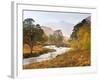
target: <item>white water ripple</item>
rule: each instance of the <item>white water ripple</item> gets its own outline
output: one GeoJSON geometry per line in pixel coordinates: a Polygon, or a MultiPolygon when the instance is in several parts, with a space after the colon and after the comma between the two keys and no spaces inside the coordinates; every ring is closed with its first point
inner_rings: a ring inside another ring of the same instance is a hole
{"type": "Polygon", "coordinates": [[[52,45],[48,46],[44,46],[44,48],[54,49],[57,50],[53,52],[49,52],[41,55],[37,57],[34,57],[23,59],[23,65],[29,64],[35,62],[39,62],[52,59],[59,55],[63,54],[65,52],[70,50],[72,48],[60,47],[56,47],[55,45],[52,45]]]}

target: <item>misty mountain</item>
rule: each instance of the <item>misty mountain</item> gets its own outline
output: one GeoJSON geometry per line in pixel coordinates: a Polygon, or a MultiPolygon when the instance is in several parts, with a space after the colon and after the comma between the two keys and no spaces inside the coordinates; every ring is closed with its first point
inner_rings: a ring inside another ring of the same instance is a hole
{"type": "Polygon", "coordinates": [[[55,31],[54,31],[53,35],[56,36],[63,36],[63,34],[61,30],[57,30],[55,31]]]}
{"type": "Polygon", "coordinates": [[[69,37],[72,32],[72,31],[74,24],[69,23],[64,21],[59,21],[61,22],[56,22],[46,23],[45,25],[50,27],[51,28],[55,30],[59,30],[59,28],[62,32],[64,36],[69,37]]]}
{"type": "Polygon", "coordinates": [[[46,35],[48,36],[53,34],[54,32],[52,29],[52,28],[44,26],[41,26],[41,27],[46,35]]]}

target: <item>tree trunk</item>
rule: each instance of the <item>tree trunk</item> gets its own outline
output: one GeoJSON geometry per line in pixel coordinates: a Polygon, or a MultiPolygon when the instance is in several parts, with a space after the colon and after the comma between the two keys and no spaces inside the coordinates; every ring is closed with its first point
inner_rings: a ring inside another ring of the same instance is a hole
{"type": "Polygon", "coordinates": [[[31,33],[30,40],[31,40],[30,43],[30,55],[32,55],[32,51],[33,45],[32,39],[32,35],[31,33]]]}
{"type": "Polygon", "coordinates": [[[33,45],[31,41],[30,46],[30,54],[32,57],[32,51],[33,45]]]}

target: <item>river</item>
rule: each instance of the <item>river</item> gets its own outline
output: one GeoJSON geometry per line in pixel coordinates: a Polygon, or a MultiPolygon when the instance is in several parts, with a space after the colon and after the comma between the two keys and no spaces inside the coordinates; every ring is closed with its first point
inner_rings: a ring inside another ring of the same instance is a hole
{"type": "Polygon", "coordinates": [[[49,52],[41,55],[37,57],[34,57],[23,59],[23,65],[29,64],[35,62],[39,62],[47,60],[50,60],[54,58],[58,55],[60,55],[67,51],[68,51],[72,48],[62,47],[57,47],[54,45],[51,45],[47,46],[43,46],[46,48],[55,49],[55,51],[53,52],[49,52]]]}

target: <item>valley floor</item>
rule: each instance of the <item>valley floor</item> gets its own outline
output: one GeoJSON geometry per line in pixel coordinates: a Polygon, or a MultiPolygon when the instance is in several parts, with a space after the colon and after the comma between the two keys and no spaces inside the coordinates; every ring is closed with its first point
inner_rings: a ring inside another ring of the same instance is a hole
{"type": "Polygon", "coordinates": [[[65,54],[59,55],[55,58],[51,60],[41,61],[43,62],[37,62],[25,65],[23,65],[23,69],[37,69],[40,68],[38,69],[43,68],[52,68],[67,67],[73,67],[86,66],[90,66],[91,62],[90,55],[91,57],[90,52],[90,50],[73,50],[71,51],[63,53],[65,54]]]}

